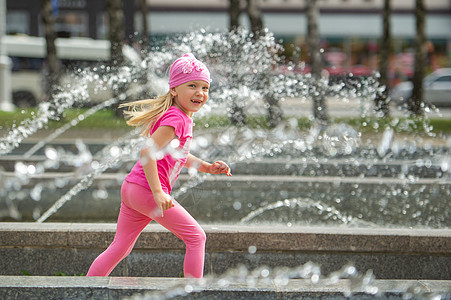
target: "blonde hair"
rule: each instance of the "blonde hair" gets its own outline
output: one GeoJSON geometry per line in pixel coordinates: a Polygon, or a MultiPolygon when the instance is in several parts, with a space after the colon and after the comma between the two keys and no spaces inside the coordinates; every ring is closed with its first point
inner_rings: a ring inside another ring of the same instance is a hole
{"type": "Polygon", "coordinates": [[[142,129],[140,135],[143,136],[150,136],[150,131],[161,116],[166,113],[173,103],[173,97],[169,90],[165,95],[162,95],[154,99],[148,99],[135,101],[127,103],[120,104],[119,108],[127,107],[129,109],[123,112],[127,120],[128,125],[137,127],[142,126],[142,129]]]}

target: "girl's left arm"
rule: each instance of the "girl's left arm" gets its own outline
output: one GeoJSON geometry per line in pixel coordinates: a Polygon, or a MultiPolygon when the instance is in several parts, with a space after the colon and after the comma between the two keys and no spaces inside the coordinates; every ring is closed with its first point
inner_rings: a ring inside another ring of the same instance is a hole
{"type": "Polygon", "coordinates": [[[215,174],[225,174],[228,176],[232,176],[230,168],[225,162],[221,161],[215,161],[215,162],[211,164],[200,159],[189,153],[188,158],[185,167],[190,168],[192,167],[197,169],[199,172],[215,174]]]}

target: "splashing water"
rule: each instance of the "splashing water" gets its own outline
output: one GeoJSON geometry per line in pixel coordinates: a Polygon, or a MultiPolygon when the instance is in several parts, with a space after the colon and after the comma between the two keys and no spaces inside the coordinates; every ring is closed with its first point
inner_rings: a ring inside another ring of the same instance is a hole
{"type": "MultiPolygon", "coordinates": [[[[130,140],[130,137],[137,134],[137,130],[136,130],[129,133],[112,145],[108,146],[103,152],[108,152],[111,154],[103,161],[95,165],[94,166],[93,170],[83,177],[81,181],[72,188],[63,196],[38,219],[37,222],[42,223],[53,214],[75,195],[87,188],[93,183],[94,179],[98,177],[110,167],[115,165],[120,160],[127,160],[130,156],[136,159],[134,149],[143,141],[140,139],[136,139],[130,140]],[[125,143],[126,141],[127,145],[118,151],[118,145],[125,143]]],[[[93,166],[91,158],[89,154],[87,154],[88,158],[87,160],[78,160],[77,162],[80,166],[87,165],[90,169],[93,166]]]]}
{"type": "MultiPolygon", "coordinates": [[[[433,195],[444,196],[449,185],[449,150],[425,145],[420,141],[399,142],[393,130],[376,123],[372,125],[374,129],[385,128],[379,143],[363,139],[362,134],[348,125],[339,123],[324,128],[315,124],[307,131],[300,131],[297,117],[280,122],[272,129],[267,129],[262,123],[252,124],[253,116],[274,113],[286,98],[294,98],[301,103],[308,102],[320,87],[328,97],[335,97],[343,101],[355,98],[361,99],[359,109],[364,127],[375,114],[370,105],[379,91],[378,74],[363,79],[354,77],[332,81],[323,78],[318,85],[310,75],[295,72],[294,63],[288,62],[288,72],[278,72],[279,65],[285,62],[281,47],[270,32],[255,41],[244,29],[234,33],[222,33],[194,32],[157,46],[141,61],[136,61],[114,71],[107,66],[77,70],[72,84],[64,84],[51,103],[42,103],[33,117],[10,129],[6,136],[0,140],[0,155],[5,155],[18,147],[23,140],[45,126],[49,120],[58,119],[65,109],[89,101],[91,96],[87,92],[93,85],[95,94],[126,88],[127,92],[98,105],[33,146],[23,157],[28,158],[63,132],[80,122],[96,111],[130,98],[135,99],[146,89],[147,94],[164,93],[167,89],[167,70],[171,63],[184,52],[192,52],[210,67],[213,79],[210,100],[194,120],[209,116],[226,115],[230,122],[219,129],[209,128],[209,123],[203,128],[198,128],[192,151],[205,160],[215,156],[237,165],[249,161],[272,159],[286,160],[286,169],[298,176],[332,176],[330,181],[340,183],[334,187],[338,190],[346,182],[343,177],[356,181],[349,190],[350,196],[356,198],[359,206],[369,206],[378,213],[395,215],[397,210],[403,215],[411,214],[415,220],[408,224],[418,225],[448,226],[446,213],[429,220],[434,213],[443,211],[443,204],[431,204],[433,195]],[[378,201],[362,191],[363,181],[374,182],[373,177],[379,178],[393,175],[397,183],[383,185],[377,193],[378,201]],[[428,178],[437,178],[436,184],[420,179],[427,173],[428,178]],[[137,89],[145,76],[148,84],[137,89]]],[[[128,146],[139,141],[131,140],[105,147],[105,160],[98,161],[84,151],[71,155],[49,147],[45,148],[45,161],[33,164],[17,162],[14,178],[0,175],[1,197],[7,199],[13,215],[19,216],[18,208],[11,205],[11,199],[25,199],[29,196],[38,202],[43,189],[60,188],[74,183],[73,178],[61,177],[47,183],[39,183],[27,193],[21,189],[29,180],[63,164],[73,166],[78,179],[85,177],[45,215],[45,219],[81,190],[87,188],[95,178],[99,178],[109,166],[120,165],[130,159],[128,146]]],[[[250,207],[242,200],[235,200],[231,203],[240,203],[241,220],[247,215],[280,210],[287,206],[278,204],[293,201],[309,203],[310,209],[322,207],[338,222],[349,224],[358,221],[362,225],[372,224],[360,210],[355,216],[342,201],[335,207],[337,199],[348,199],[342,195],[323,196],[324,191],[314,189],[311,193],[287,197],[280,190],[282,198],[271,201],[262,200],[259,205],[252,204],[249,213],[244,209],[250,207]]],[[[194,187],[202,185],[210,176],[199,176],[196,170],[188,170],[192,177],[173,194],[179,197],[194,187]]],[[[408,129],[418,125],[408,120],[395,119],[391,125],[408,129]]],[[[94,193],[101,199],[109,196],[105,189],[94,193]]],[[[424,130],[432,137],[431,128],[423,123],[424,130]]],[[[332,187],[327,193],[334,194],[332,187]]]]}
{"type": "MultiPolygon", "coordinates": [[[[189,280],[182,284],[174,285],[167,289],[148,293],[143,295],[137,295],[126,298],[132,300],[152,300],[183,299],[191,296],[195,297],[197,292],[208,291],[212,288],[222,289],[231,286],[239,286],[241,291],[247,288],[253,291],[257,288],[267,285],[272,287],[281,288],[289,285],[291,279],[299,279],[304,281],[297,282],[303,287],[312,286],[316,286],[333,291],[338,291],[337,284],[341,282],[345,283],[343,292],[343,296],[347,298],[355,296],[358,297],[374,297],[378,298],[391,297],[394,295],[387,294],[379,285],[371,270],[364,273],[359,271],[352,265],[344,265],[342,268],[327,275],[322,274],[320,266],[311,262],[291,268],[280,268],[272,269],[265,266],[259,267],[253,270],[249,270],[244,266],[240,266],[231,269],[221,276],[208,277],[198,280],[189,280]]],[[[404,287],[398,292],[403,295],[403,299],[426,299],[435,300],[444,299],[445,295],[441,295],[436,293],[432,293],[425,288],[417,284],[413,284],[404,287]]]]}
{"type": "MultiPolygon", "coordinates": [[[[0,173],[0,197],[7,207],[7,211],[0,211],[0,218],[6,217],[21,218],[21,212],[16,202],[30,198],[37,203],[42,199],[44,190],[54,190],[72,186],[43,213],[36,209],[32,216],[39,222],[44,222],[78,194],[89,187],[109,169],[137,159],[138,151],[145,144],[152,149],[150,158],[154,159],[166,154],[179,155],[175,148],[153,149],[151,142],[135,137],[139,131],[132,131],[105,147],[95,156],[81,139],[75,142],[77,152],[71,153],[48,144],[57,137],[97,111],[129,99],[166,92],[168,66],[184,52],[192,52],[210,67],[213,79],[210,100],[193,121],[209,116],[226,115],[230,122],[216,130],[210,122],[203,128],[195,127],[196,137],[192,143],[192,152],[206,160],[218,157],[237,166],[243,163],[248,170],[242,171],[242,182],[249,182],[247,190],[237,190],[230,181],[223,190],[219,189],[220,181],[209,193],[208,202],[212,194],[220,200],[216,210],[226,214],[228,204],[238,223],[257,224],[262,220],[293,225],[301,223],[306,225],[325,224],[372,227],[381,225],[426,226],[448,229],[450,219],[447,201],[450,195],[450,139],[446,147],[438,148],[418,139],[407,141],[398,138],[392,128],[409,129],[419,125],[410,120],[394,119],[388,128],[373,122],[373,129],[383,130],[379,142],[365,140],[360,132],[348,125],[340,123],[324,128],[315,123],[306,131],[299,130],[298,118],[292,116],[269,129],[262,123],[252,124],[252,116],[269,114],[270,109],[282,105],[285,98],[294,98],[301,103],[309,101],[318,88],[323,89],[328,97],[336,97],[344,102],[349,99],[360,98],[359,111],[363,126],[369,126],[375,114],[370,105],[382,87],[378,85],[377,75],[364,79],[353,77],[332,82],[323,78],[318,85],[309,74],[296,73],[291,62],[286,73],[277,72],[278,66],[284,62],[280,47],[271,32],[255,42],[245,30],[234,33],[209,33],[202,31],[188,34],[164,45],[155,47],[142,61],[132,63],[111,73],[108,66],[77,70],[75,83],[63,86],[52,102],[40,104],[35,115],[10,129],[0,141],[0,156],[4,156],[21,145],[23,140],[45,127],[49,120],[58,120],[66,109],[90,101],[89,87],[94,85],[96,94],[121,89],[128,84],[127,91],[94,107],[60,128],[27,151],[15,165],[13,174],[0,173]],[[265,186],[253,186],[252,176],[267,176],[272,174],[288,181],[293,178],[314,178],[311,182],[304,180],[291,191],[272,182],[265,186]],[[48,176],[47,172],[58,168],[63,165],[72,167],[73,174],[59,175],[49,180],[39,182],[27,190],[26,186],[36,178],[48,176]],[[32,164],[25,161],[44,147],[44,160],[32,164]],[[275,163],[261,171],[251,170],[253,164],[269,161],[275,163]],[[149,84],[138,87],[144,76],[149,84]]],[[[373,296],[381,294],[371,270],[361,275],[351,264],[325,277],[318,265],[310,263],[293,268],[271,269],[263,266],[254,270],[239,267],[219,276],[205,279],[133,299],[169,299],[202,290],[211,285],[224,287],[238,282],[248,287],[256,287],[260,283],[270,283],[277,286],[286,286],[290,279],[298,278],[305,279],[316,285],[331,286],[343,278],[349,281],[343,296],[348,297],[359,291],[373,296]]],[[[199,175],[196,169],[190,169],[185,183],[173,191],[172,197],[179,198],[211,179],[210,175],[199,175]]],[[[93,199],[108,199],[111,193],[107,186],[91,192],[93,199]]],[[[406,287],[405,294],[421,297],[428,292],[415,287],[406,287]]],[[[421,125],[429,138],[434,136],[426,122],[421,125]]],[[[126,174],[116,174],[116,185],[122,181],[126,174]]],[[[250,256],[259,249],[249,248],[250,256]]]]}
{"type": "MultiPolygon", "coordinates": [[[[332,206],[330,206],[320,201],[315,201],[311,199],[302,198],[298,198],[294,199],[286,199],[282,201],[278,201],[257,209],[253,211],[239,221],[243,224],[247,223],[257,218],[262,217],[265,212],[272,212],[277,209],[282,207],[286,207],[292,209],[298,207],[303,211],[307,211],[307,214],[312,213],[315,215],[321,215],[326,214],[323,217],[324,220],[329,220],[338,221],[344,224],[350,225],[365,226],[374,227],[376,224],[357,219],[355,219],[351,216],[347,216],[342,213],[338,210],[332,206]],[[319,213],[315,213],[314,209],[319,213]]],[[[289,226],[293,225],[290,221],[284,221],[289,226]]],[[[298,215],[303,219],[303,215],[299,213],[295,213],[298,215]]],[[[266,216],[264,219],[268,219],[266,216]]],[[[279,218],[280,222],[282,220],[279,218]]]]}
{"type": "Polygon", "coordinates": [[[75,126],[86,118],[92,115],[98,111],[106,108],[117,103],[117,98],[112,98],[97,105],[85,112],[85,113],[81,114],[76,118],[72,120],[68,123],[62,126],[55,130],[55,132],[49,135],[44,139],[40,141],[31,148],[23,155],[25,159],[29,158],[40,149],[44,146],[52,141],[65,132],[71,128],[75,126]]]}

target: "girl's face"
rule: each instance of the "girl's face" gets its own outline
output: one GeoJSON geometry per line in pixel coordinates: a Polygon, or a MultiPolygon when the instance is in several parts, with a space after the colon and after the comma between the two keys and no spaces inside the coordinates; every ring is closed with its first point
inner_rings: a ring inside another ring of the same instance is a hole
{"type": "Polygon", "coordinates": [[[192,117],[193,113],[198,111],[206,102],[208,98],[209,87],[209,83],[201,80],[197,80],[195,81],[190,81],[173,88],[172,87],[170,91],[174,99],[174,105],[183,111],[187,116],[192,117]]]}

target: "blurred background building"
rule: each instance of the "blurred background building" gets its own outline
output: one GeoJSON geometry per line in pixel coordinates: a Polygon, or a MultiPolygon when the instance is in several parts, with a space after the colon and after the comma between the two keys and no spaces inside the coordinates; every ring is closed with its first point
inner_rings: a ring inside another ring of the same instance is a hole
{"type": "MultiPolygon", "coordinates": [[[[383,28],[382,12],[384,0],[318,0],[320,10],[319,29],[325,67],[331,73],[351,72],[357,75],[366,75],[378,69],[378,51],[383,28]]],[[[203,28],[209,31],[228,31],[230,19],[229,12],[230,0],[146,0],[148,34],[152,45],[168,37],[203,28]]],[[[308,54],[306,48],[307,21],[305,0],[257,0],[262,15],[263,23],[284,46],[287,59],[299,63],[308,63],[308,54]]],[[[53,13],[56,18],[55,30],[60,38],[81,37],[96,40],[108,40],[108,16],[106,10],[106,0],[52,0],[53,13]]],[[[390,73],[392,85],[411,78],[413,74],[414,56],[413,51],[416,33],[415,28],[415,0],[393,0],[391,16],[392,46],[390,57],[390,73]]],[[[439,68],[450,66],[451,48],[451,0],[425,0],[426,10],[427,72],[431,72],[439,68]]],[[[7,6],[6,31],[8,35],[39,37],[44,37],[44,29],[41,20],[41,0],[6,0],[7,6]]],[[[142,38],[143,22],[141,0],[122,1],[124,18],[125,37],[130,45],[134,44],[142,38]]],[[[13,57],[13,71],[22,68],[39,69],[42,62],[41,54],[35,59],[26,60],[13,57]]],[[[241,25],[250,28],[249,19],[245,11],[246,1],[241,0],[242,12],[239,19],[241,25]]],[[[72,50],[80,55],[89,53],[70,46],[72,50]]],[[[95,47],[85,44],[86,49],[95,47]]]]}
{"type": "MultiPolygon", "coordinates": [[[[375,55],[378,50],[378,41],[382,34],[382,13],[383,0],[319,0],[320,14],[319,24],[322,46],[329,53],[328,62],[334,64],[357,65],[375,69],[376,65],[375,55]]],[[[168,36],[202,28],[213,31],[229,29],[229,0],[198,0],[194,1],[174,0],[147,0],[147,16],[151,40],[158,40],[168,36]]],[[[302,51],[307,28],[305,0],[260,0],[259,5],[262,12],[264,24],[284,45],[290,59],[305,60],[307,55],[302,51]]],[[[54,12],[57,16],[56,29],[60,37],[89,37],[95,39],[107,39],[108,23],[104,0],[53,0],[55,7],[54,12]]],[[[449,65],[449,60],[451,49],[451,0],[427,0],[426,33],[429,42],[428,49],[431,59],[432,69],[449,65]]],[[[392,0],[392,22],[393,52],[401,64],[409,64],[411,50],[415,35],[414,0],[392,0]]],[[[7,0],[7,34],[24,34],[32,36],[43,36],[43,28],[40,18],[40,1],[32,0],[7,0]]],[[[139,37],[142,30],[142,15],[137,1],[123,1],[124,23],[127,39],[131,42],[139,37]]],[[[248,19],[244,13],[241,16],[241,24],[249,27],[248,19]]],[[[405,76],[410,76],[409,70],[404,70],[405,76]]]]}

